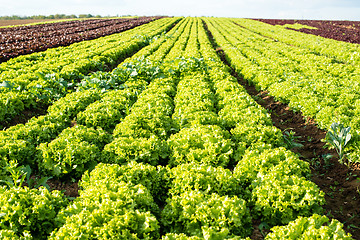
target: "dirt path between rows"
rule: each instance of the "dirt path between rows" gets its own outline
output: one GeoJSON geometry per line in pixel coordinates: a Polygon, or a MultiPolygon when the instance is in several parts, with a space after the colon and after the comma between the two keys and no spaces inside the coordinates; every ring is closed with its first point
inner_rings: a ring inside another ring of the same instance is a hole
{"type": "MultiPolygon", "coordinates": [[[[294,152],[298,154],[301,159],[310,163],[312,174],[311,180],[318,185],[321,190],[325,193],[326,205],[323,206],[326,215],[331,219],[334,218],[344,224],[344,229],[352,234],[354,239],[360,240],[360,164],[354,165],[350,168],[338,162],[338,156],[335,150],[329,150],[325,145],[324,139],[327,131],[319,129],[314,119],[306,118],[299,112],[293,112],[288,105],[275,100],[267,91],[257,91],[255,87],[242,78],[231,66],[227,60],[224,52],[215,42],[205,23],[204,24],[205,28],[212,43],[214,48],[223,62],[231,69],[231,73],[255,100],[270,113],[274,126],[280,129],[283,133],[292,131],[295,133],[296,141],[304,146],[291,149],[294,152]]],[[[264,239],[264,235],[269,231],[263,229],[259,229],[260,222],[254,222],[254,231],[250,239],[264,239]]]]}
{"type": "MultiPolygon", "coordinates": [[[[297,142],[302,144],[303,146],[291,150],[299,155],[301,159],[310,162],[312,173],[312,181],[316,183],[325,194],[326,204],[324,207],[325,213],[328,217],[337,219],[344,224],[345,230],[351,233],[354,239],[360,239],[360,176],[359,165],[355,165],[350,169],[338,162],[338,157],[335,150],[329,150],[325,145],[324,139],[326,134],[324,130],[319,129],[314,120],[305,117],[300,113],[293,112],[287,105],[276,100],[266,91],[257,91],[254,86],[250,85],[240,76],[232,69],[232,74],[254,99],[263,107],[269,111],[274,125],[285,133],[285,131],[294,131],[297,138],[297,142]],[[333,157],[329,158],[330,153],[333,157]]],[[[224,62],[229,66],[224,56],[224,52],[219,48],[217,52],[224,62]]],[[[263,236],[258,234],[257,236],[263,236]]]]}

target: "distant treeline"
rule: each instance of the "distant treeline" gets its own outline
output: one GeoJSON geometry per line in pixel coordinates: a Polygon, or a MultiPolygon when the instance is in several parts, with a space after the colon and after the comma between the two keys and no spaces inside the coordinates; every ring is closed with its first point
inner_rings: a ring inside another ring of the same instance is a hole
{"type": "MultiPolygon", "coordinates": [[[[42,15],[26,16],[19,16],[15,15],[9,16],[0,16],[0,20],[12,20],[31,19],[62,19],[85,18],[99,18],[103,17],[99,15],[86,14],[74,15],[56,14],[54,15],[50,15],[46,16],[42,15]]],[[[109,17],[108,15],[107,17],[109,17]]]]}

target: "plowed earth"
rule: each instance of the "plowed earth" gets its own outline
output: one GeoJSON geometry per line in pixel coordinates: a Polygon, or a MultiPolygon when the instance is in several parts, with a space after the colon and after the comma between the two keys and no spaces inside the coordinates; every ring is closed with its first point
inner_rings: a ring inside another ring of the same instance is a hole
{"type": "Polygon", "coordinates": [[[43,24],[39,25],[23,26],[7,28],[0,28],[0,63],[17,56],[43,51],[49,48],[53,48],[61,46],[66,46],[81,41],[94,39],[115,33],[119,33],[162,17],[141,17],[139,18],[109,19],[81,20],[83,21],[78,20],[43,24]]]}
{"type": "Polygon", "coordinates": [[[341,41],[360,44],[360,21],[335,21],[313,20],[291,20],[269,19],[254,19],[256,20],[273,25],[277,25],[294,24],[296,23],[313,27],[318,29],[312,29],[302,28],[297,30],[292,28],[291,30],[302,32],[336,40],[341,41]]]}

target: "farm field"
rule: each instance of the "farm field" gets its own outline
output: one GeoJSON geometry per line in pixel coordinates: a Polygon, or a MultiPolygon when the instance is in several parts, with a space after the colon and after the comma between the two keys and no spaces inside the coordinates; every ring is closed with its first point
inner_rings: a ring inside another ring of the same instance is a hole
{"type": "Polygon", "coordinates": [[[329,38],[336,40],[341,41],[360,44],[360,23],[357,21],[335,21],[313,20],[295,20],[273,19],[255,19],[272,25],[280,25],[298,31],[324,37],[329,38]]]}
{"type": "Polygon", "coordinates": [[[6,126],[23,121],[18,121],[28,118],[27,110],[35,107],[38,110],[46,109],[49,103],[55,99],[59,98],[74,89],[74,84],[85,75],[93,71],[108,69],[115,66],[127,57],[144,46],[150,44],[149,40],[172,26],[179,19],[173,18],[164,20],[128,31],[123,34],[116,35],[116,34],[90,41],[85,41],[74,44],[68,47],[53,48],[46,51],[18,57],[1,64],[1,70],[2,93],[0,99],[0,106],[3,110],[0,114],[0,124],[6,126]]]}
{"type": "Polygon", "coordinates": [[[0,121],[0,175],[3,185],[0,189],[0,236],[4,239],[293,239],[299,239],[302,233],[312,240],[321,236],[327,239],[360,239],[360,222],[359,121],[359,45],[319,37],[248,19],[224,18],[162,18],[121,33],[14,58],[0,65],[0,121]],[[324,137],[335,121],[351,128],[351,139],[341,153],[344,157],[340,160],[335,149],[324,148],[324,137]]]}
{"type": "MultiPolygon", "coordinates": [[[[53,22],[55,20],[51,19],[20,19],[18,20],[0,20],[0,27],[10,27],[19,25],[36,24],[41,24],[49,22],[53,22]]],[[[61,21],[63,21],[62,19],[61,21]]]]}
{"type": "Polygon", "coordinates": [[[0,28],[0,63],[6,61],[11,58],[21,55],[29,54],[35,52],[43,51],[47,49],[62,46],[67,46],[74,43],[86,40],[89,40],[124,31],[160,18],[161,17],[141,17],[139,18],[104,19],[97,19],[66,21],[44,24],[6,28],[0,28]]]}

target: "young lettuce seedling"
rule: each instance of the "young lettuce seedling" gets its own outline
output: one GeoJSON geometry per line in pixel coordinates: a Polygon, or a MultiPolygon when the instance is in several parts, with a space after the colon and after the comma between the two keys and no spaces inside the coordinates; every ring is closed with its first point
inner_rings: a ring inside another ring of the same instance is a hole
{"type": "Polygon", "coordinates": [[[343,152],[347,144],[351,139],[351,135],[350,133],[351,127],[344,127],[343,124],[337,123],[336,122],[331,125],[331,129],[327,132],[326,137],[326,141],[334,147],[337,152],[339,156],[339,162],[344,165],[344,157],[347,155],[343,152]]]}
{"type": "Polygon", "coordinates": [[[303,147],[303,144],[297,142],[298,138],[299,140],[300,138],[299,136],[295,136],[296,133],[294,131],[290,130],[290,132],[286,130],[283,135],[284,139],[285,142],[288,148],[288,149],[292,149],[297,147],[299,148],[303,147]]]}
{"type": "Polygon", "coordinates": [[[25,182],[27,184],[29,188],[40,188],[38,187],[43,186],[46,187],[50,192],[50,188],[47,182],[48,180],[52,178],[53,177],[44,177],[40,179],[36,180],[34,180],[30,178],[32,171],[29,165],[25,166],[18,166],[18,165],[17,161],[10,161],[5,168],[5,170],[12,176],[7,176],[3,179],[5,180],[0,180],[0,183],[4,183],[8,185],[9,188],[15,187],[16,188],[22,187],[25,182]]]}

